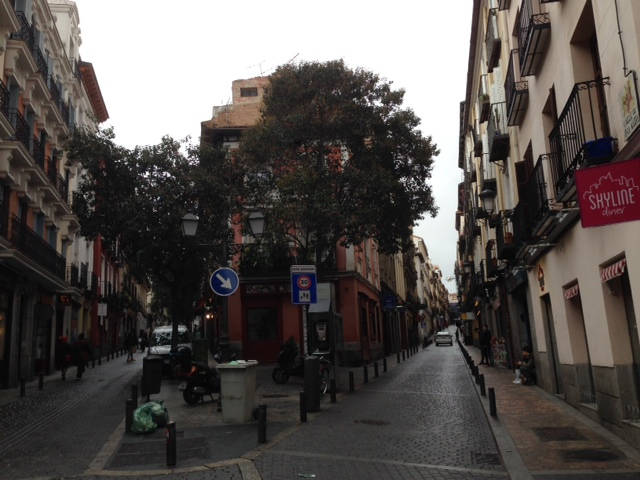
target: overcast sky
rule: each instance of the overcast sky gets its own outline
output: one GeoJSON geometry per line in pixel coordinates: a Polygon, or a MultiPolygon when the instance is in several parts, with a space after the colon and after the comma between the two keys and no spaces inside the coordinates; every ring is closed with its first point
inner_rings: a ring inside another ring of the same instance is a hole
{"type": "MultiPolygon", "coordinates": [[[[433,263],[441,267],[445,278],[453,276],[456,243],[455,218],[457,187],[461,174],[457,166],[459,102],[464,100],[472,0],[397,0],[393,2],[373,0],[349,0],[316,2],[286,0],[227,2],[211,0],[75,0],[79,11],[82,42],[80,49],[82,59],[93,64],[110,117],[105,125],[114,126],[117,142],[128,147],[157,143],[165,133],[180,140],[188,135],[195,143],[199,140],[200,122],[211,118],[212,106],[230,102],[232,80],[270,74],[277,66],[290,61],[324,61],[342,58],[349,67],[369,70],[393,82],[395,87],[406,89],[405,106],[412,108],[420,118],[422,134],[432,136],[441,153],[436,159],[432,182],[436,202],[440,209],[438,217],[421,220],[414,233],[424,239],[433,263]]],[[[455,280],[445,283],[451,293],[456,291],[455,280]]]]}

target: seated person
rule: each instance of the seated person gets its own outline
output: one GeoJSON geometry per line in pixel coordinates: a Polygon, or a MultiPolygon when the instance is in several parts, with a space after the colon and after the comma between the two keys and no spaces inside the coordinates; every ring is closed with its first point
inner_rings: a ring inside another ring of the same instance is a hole
{"type": "Polygon", "coordinates": [[[536,383],[535,365],[533,361],[533,358],[530,347],[524,346],[522,350],[522,360],[516,363],[516,378],[513,383],[519,384],[521,383],[525,385],[532,385],[536,383]]]}

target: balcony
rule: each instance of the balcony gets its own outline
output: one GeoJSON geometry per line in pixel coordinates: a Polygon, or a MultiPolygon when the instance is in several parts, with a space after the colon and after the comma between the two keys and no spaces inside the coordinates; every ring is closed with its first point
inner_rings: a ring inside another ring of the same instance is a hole
{"type": "Polygon", "coordinates": [[[65,280],[70,286],[75,287],[79,287],[79,270],[78,266],[74,264],[71,264],[67,266],[66,272],[66,276],[65,280]]]}
{"type": "Polygon", "coordinates": [[[511,0],[499,0],[499,10],[507,10],[510,8],[511,0]]]}
{"type": "Polygon", "coordinates": [[[485,248],[486,270],[487,279],[496,277],[498,270],[498,266],[497,249],[495,240],[491,239],[487,243],[485,248]]]}
{"type": "Polygon", "coordinates": [[[518,28],[518,42],[520,54],[520,71],[522,76],[526,76],[535,75],[538,71],[548,46],[551,31],[549,16],[547,12],[541,12],[541,8],[539,0],[523,0],[520,12],[518,28]]]}
{"type": "Polygon", "coordinates": [[[549,199],[547,193],[547,185],[545,179],[543,165],[543,161],[547,159],[548,155],[540,155],[528,180],[520,189],[521,196],[520,201],[525,203],[531,230],[531,236],[536,237],[543,236],[547,231],[552,219],[552,213],[549,207],[549,199]]]}
{"type": "Polygon", "coordinates": [[[556,125],[549,136],[551,151],[549,158],[551,163],[551,173],[556,201],[563,202],[571,198],[575,193],[574,173],[577,168],[610,161],[616,153],[616,139],[609,137],[609,130],[606,104],[603,86],[609,84],[609,77],[575,84],[565,106],[560,114],[556,125]]]}
{"type": "Polygon", "coordinates": [[[498,215],[498,222],[496,226],[496,253],[498,259],[507,260],[512,260],[515,258],[516,248],[514,241],[513,230],[513,226],[509,217],[505,215],[498,215]]]}
{"type": "Polygon", "coordinates": [[[79,287],[86,290],[88,286],[88,263],[81,263],[80,268],[80,270],[79,287]]]}
{"type": "Polygon", "coordinates": [[[507,126],[517,126],[521,125],[528,106],[529,95],[528,88],[528,82],[525,80],[520,80],[520,74],[516,69],[519,64],[518,55],[518,50],[514,49],[511,53],[505,83],[505,92],[507,108],[507,126]]]}
{"type": "Polygon", "coordinates": [[[46,142],[41,142],[34,138],[33,141],[33,151],[32,155],[37,165],[41,167],[44,171],[45,167],[45,150],[46,142]]]}
{"type": "MultiPolygon", "coordinates": [[[[482,168],[482,176],[483,180],[482,185],[480,190],[484,190],[488,188],[493,190],[497,192],[496,180],[497,178],[497,168],[495,164],[490,162],[485,158],[482,168]]],[[[488,155],[485,156],[488,157],[488,155]]]]}
{"type": "Polygon", "coordinates": [[[0,78],[0,113],[1,111],[8,120],[9,114],[9,105],[10,95],[8,90],[0,78]]]}
{"type": "Polygon", "coordinates": [[[31,151],[30,146],[30,129],[28,124],[20,112],[16,109],[9,109],[9,120],[14,129],[14,139],[22,143],[27,151],[31,151]]]}
{"type": "Polygon", "coordinates": [[[497,16],[497,9],[490,9],[487,21],[486,35],[485,39],[487,62],[487,70],[490,74],[497,65],[498,65],[500,57],[501,42],[498,31],[497,16]]]}
{"type": "Polygon", "coordinates": [[[65,258],[56,251],[51,245],[25,224],[17,217],[13,215],[12,222],[11,243],[19,250],[32,260],[61,279],[65,279],[65,269],[66,263],[65,258]]]}
{"type": "Polygon", "coordinates": [[[509,153],[510,143],[507,124],[506,109],[506,102],[499,102],[491,105],[490,114],[488,122],[487,132],[489,149],[489,161],[492,162],[507,160],[509,153]]]}
{"type": "Polygon", "coordinates": [[[35,37],[34,32],[24,12],[20,11],[16,11],[15,13],[20,25],[20,29],[18,31],[11,33],[10,38],[24,41],[30,51],[33,51],[35,44],[35,37]]]}

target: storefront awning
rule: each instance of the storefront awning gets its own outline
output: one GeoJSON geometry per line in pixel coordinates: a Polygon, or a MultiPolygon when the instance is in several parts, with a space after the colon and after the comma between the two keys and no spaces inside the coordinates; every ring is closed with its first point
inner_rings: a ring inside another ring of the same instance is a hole
{"type": "Polygon", "coordinates": [[[564,297],[567,301],[579,295],[579,287],[577,283],[567,288],[564,291],[564,297]]]}
{"type": "Polygon", "coordinates": [[[600,273],[601,277],[601,281],[604,283],[623,275],[626,265],[626,258],[624,258],[606,267],[602,268],[600,273]]]}

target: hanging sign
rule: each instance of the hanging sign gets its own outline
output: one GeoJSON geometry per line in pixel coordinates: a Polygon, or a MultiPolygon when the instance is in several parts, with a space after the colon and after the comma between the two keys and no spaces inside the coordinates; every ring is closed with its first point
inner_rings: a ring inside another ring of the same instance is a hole
{"type": "Polygon", "coordinates": [[[623,116],[624,134],[625,140],[631,136],[640,125],[640,110],[638,102],[638,97],[635,77],[635,73],[627,76],[623,84],[622,91],[620,95],[620,103],[623,116]]]}
{"type": "Polygon", "coordinates": [[[618,162],[577,170],[575,176],[582,226],[586,228],[636,220],[640,219],[640,157],[629,161],[618,162]]]}

